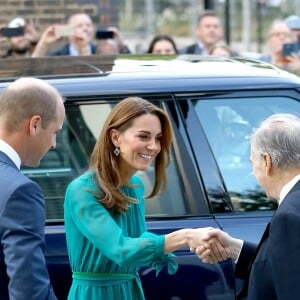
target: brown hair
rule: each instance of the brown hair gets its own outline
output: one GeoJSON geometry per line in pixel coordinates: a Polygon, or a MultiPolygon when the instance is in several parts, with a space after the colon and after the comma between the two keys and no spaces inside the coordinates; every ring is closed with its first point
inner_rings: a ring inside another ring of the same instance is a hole
{"type": "Polygon", "coordinates": [[[214,50],[221,48],[221,49],[225,50],[228,54],[229,56],[233,56],[233,53],[229,46],[225,43],[224,42],[220,42],[212,46],[209,50],[209,54],[212,55],[213,55],[214,50]]]}
{"type": "Polygon", "coordinates": [[[155,115],[159,118],[163,132],[161,142],[161,151],[157,156],[154,163],[155,169],[155,174],[154,183],[152,191],[147,197],[149,198],[155,196],[161,189],[165,189],[167,180],[166,175],[166,168],[170,161],[170,147],[172,140],[172,131],[171,124],[165,112],[158,107],[146,100],[138,97],[130,97],[124,99],[117,104],[110,113],[103,126],[102,130],[91,155],[90,168],[95,170],[98,183],[104,194],[95,195],[106,208],[112,208],[118,212],[121,213],[127,210],[129,202],[133,202],[134,200],[124,195],[120,189],[122,182],[118,161],[118,157],[113,154],[115,148],[111,140],[110,133],[112,129],[117,129],[122,132],[129,128],[132,124],[134,119],[145,114],[151,114],[155,115]]]}
{"type": "Polygon", "coordinates": [[[171,36],[164,34],[159,34],[159,35],[154,36],[150,43],[148,48],[147,53],[152,53],[154,49],[156,43],[157,43],[161,41],[167,41],[171,44],[173,48],[175,53],[177,54],[178,52],[177,46],[176,46],[175,42],[171,36]]]}
{"type": "Polygon", "coordinates": [[[22,122],[33,115],[37,115],[41,116],[41,124],[44,129],[48,126],[50,122],[56,119],[57,115],[57,111],[58,101],[64,101],[56,89],[46,82],[40,79],[28,77],[23,77],[11,83],[11,84],[4,89],[0,96],[0,118],[4,118],[6,129],[11,132],[18,130],[18,129],[22,122]]]}
{"type": "Polygon", "coordinates": [[[199,24],[205,17],[214,17],[220,19],[219,17],[214,10],[208,10],[210,9],[206,10],[203,11],[203,13],[202,11],[198,17],[197,23],[199,24]]]}

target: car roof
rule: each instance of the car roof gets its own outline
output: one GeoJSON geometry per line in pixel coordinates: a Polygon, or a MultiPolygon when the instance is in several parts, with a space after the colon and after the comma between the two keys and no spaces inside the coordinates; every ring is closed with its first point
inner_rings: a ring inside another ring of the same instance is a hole
{"type": "Polygon", "coordinates": [[[300,80],[298,76],[280,69],[272,65],[256,60],[241,58],[224,58],[208,56],[186,55],[171,56],[141,55],[99,56],[94,55],[85,57],[63,56],[4,60],[0,60],[0,86],[5,87],[7,83],[21,76],[32,76],[49,80],[68,96],[74,96],[82,94],[99,94],[99,88],[103,95],[112,94],[117,92],[120,94],[158,92],[210,91],[217,90],[271,88],[300,88],[300,80]]]}

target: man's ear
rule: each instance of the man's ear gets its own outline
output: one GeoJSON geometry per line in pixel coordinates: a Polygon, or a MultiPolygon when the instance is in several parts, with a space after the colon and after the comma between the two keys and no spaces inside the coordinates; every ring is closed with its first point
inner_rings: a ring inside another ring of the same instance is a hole
{"type": "Polygon", "coordinates": [[[113,144],[115,147],[119,147],[119,133],[117,129],[111,129],[110,134],[111,140],[113,144]]]}
{"type": "Polygon", "coordinates": [[[41,126],[41,117],[39,115],[36,115],[32,116],[29,120],[29,131],[30,135],[35,136],[37,132],[41,126]]]}
{"type": "Polygon", "coordinates": [[[272,159],[269,153],[263,153],[262,156],[263,161],[264,165],[267,175],[271,175],[271,174],[273,170],[273,166],[272,159]]]}

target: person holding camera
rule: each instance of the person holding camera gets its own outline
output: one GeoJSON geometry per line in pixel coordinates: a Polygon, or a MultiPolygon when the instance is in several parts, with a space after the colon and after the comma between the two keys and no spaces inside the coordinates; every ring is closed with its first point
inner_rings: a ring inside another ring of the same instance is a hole
{"type": "Polygon", "coordinates": [[[57,24],[51,25],[44,31],[36,48],[32,55],[34,57],[44,56],[48,50],[48,45],[53,43],[64,37],[68,37],[69,42],[49,55],[53,56],[70,55],[70,56],[87,55],[91,55],[96,53],[96,46],[92,44],[92,40],[94,36],[94,27],[91,18],[87,14],[83,13],[76,13],[78,14],[71,15],[67,25],[59,25],[57,24]]]}
{"type": "Polygon", "coordinates": [[[283,69],[294,73],[300,76],[300,61],[298,51],[298,43],[294,42],[293,34],[287,24],[284,21],[278,20],[273,22],[268,33],[267,38],[267,49],[269,50],[269,54],[260,56],[260,60],[268,62],[278,67],[283,69]]]}
{"type": "Polygon", "coordinates": [[[122,38],[120,32],[117,27],[111,26],[107,26],[109,27],[100,28],[100,29],[96,31],[96,35],[95,37],[97,41],[96,45],[97,49],[97,54],[109,55],[126,54],[131,54],[131,52],[127,45],[125,44],[124,43],[122,38]]]}
{"type": "Polygon", "coordinates": [[[1,42],[8,42],[8,49],[6,53],[1,58],[13,58],[30,57],[35,47],[38,42],[38,37],[39,35],[36,29],[32,20],[27,20],[17,17],[10,21],[7,27],[1,25],[1,42]]]}
{"type": "Polygon", "coordinates": [[[94,27],[91,18],[87,14],[83,13],[77,13],[70,16],[69,20],[67,25],[63,25],[55,24],[48,26],[42,34],[33,54],[32,52],[32,57],[39,57],[48,55],[48,49],[49,45],[60,40],[61,38],[66,37],[70,41],[57,50],[51,53],[50,52],[50,56],[57,56],[68,55],[72,56],[85,55],[91,55],[96,53],[96,46],[92,42],[94,35],[94,27]]]}
{"type": "Polygon", "coordinates": [[[84,13],[77,13],[70,17],[67,25],[52,24],[44,30],[34,52],[32,53],[32,57],[40,57],[48,55],[53,56],[58,56],[65,55],[76,56],[100,54],[108,54],[131,53],[128,47],[124,44],[120,34],[116,27],[108,27],[103,30],[97,30],[96,35],[95,33],[94,26],[90,17],[84,13]],[[60,40],[60,39],[67,36],[69,42],[57,50],[48,54],[49,50],[49,45],[60,40]],[[93,44],[94,36],[98,42],[93,44]]]}
{"type": "Polygon", "coordinates": [[[94,28],[93,23],[91,19],[87,14],[83,13],[73,14],[69,19],[68,24],[70,28],[69,43],[65,45],[61,48],[52,53],[53,56],[66,55],[76,56],[81,55],[91,55],[96,53],[96,47],[92,42],[94,35],[94,28]]]}

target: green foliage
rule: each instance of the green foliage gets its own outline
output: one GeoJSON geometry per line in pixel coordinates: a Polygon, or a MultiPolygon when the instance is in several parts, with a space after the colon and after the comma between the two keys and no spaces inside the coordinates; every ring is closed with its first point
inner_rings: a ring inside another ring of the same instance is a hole
{"type": "Polygon", "coordinates": [[[158,33],[162,33],[179,36],[188,36],[190,33],[190,27],[188,13],[188,9],[180,7],[175,7],[175,9],[173,9],[169,7],[170,8],[167,8],[157,17],[156,30],[158,33]]]}

